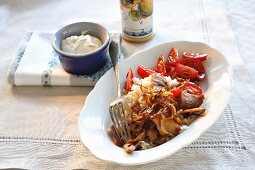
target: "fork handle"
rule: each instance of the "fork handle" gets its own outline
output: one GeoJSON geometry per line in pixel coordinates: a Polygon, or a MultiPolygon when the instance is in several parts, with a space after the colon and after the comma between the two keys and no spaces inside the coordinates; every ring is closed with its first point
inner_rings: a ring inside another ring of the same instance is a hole
{"type": "Polygon", "coordinates": [[[115,74],[116,81],[117,91],[117,96],[120,97],[121,97],[121,90],[119,76],[119,67],[118,63],[120,55],[120,48],[117,42],[113,41],[111,41],[110,46],[110,55],[112,62],[115,74]]]}
{"type": "Polygon", "coordinates": [[[121,90],[119,76],[119,70],[118,63],[114,66],[114,70],[116,78],[117,92],[118,97],[121,97],[121,90]]]}

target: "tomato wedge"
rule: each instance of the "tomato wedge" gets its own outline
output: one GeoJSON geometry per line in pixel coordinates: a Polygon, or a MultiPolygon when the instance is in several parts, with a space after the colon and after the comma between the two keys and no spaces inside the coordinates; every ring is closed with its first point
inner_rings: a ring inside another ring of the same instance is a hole
{"type": "Polygon", "coordinates": [[[145,68],[143,65],[139,65],[137,69],[138,74],[143,78],[150,76],[152,74],[156,73],[156,72],[150,69],[145,68]]]}
{"type": "Polygon", "coordinates": [[[198,77],[199,76],[198,71],[188,66],[186,66],[182,64],[177,63],[175,69],[176,72],[179,77],[187,79],[193,79],[198,77]]]}
{"type": "Polygon", "coordinates": [[[185,87],[184,90],[186,90],[188,93],[196,95],[202,95],[203,93],[201,87],[196,84],[191,82],[187,82],[185,87]]]}
{"type": "Polygon", "coordinates": [[[134,76],[133,77],[133,72],[131,68],[130,67],[129,71],[126,76],[126,80],[125,87],[127,91],[131,91],[132,84],[132,80],[134,76]]]}
{"type": "Polygon", "coordinates": [[[170,90],[170,91],[173,95],[175,98],[179,97],[180,94],[182,90],[181,88],[174,88],[170,90]]]}
{"type": "Polygon", "coordinates": [[[188,58],[186,58],[181,61],[182,64],[190,67],[196,70],[200,73],[205,73],[205,70],[203,65],[201,61],[196,59],[188,58]]]}
{"type": "Polygon", "coordinates": [[[186,85],[186,83],[177,87],[175,87],[171,89],[170,90],[170,91],[173,95],[175,98],[179,97],[180,93],[182,92],[186,85]]]}
{"type": "Polygon", "coordinates": [[[162,75],[166,75],[166,69],[164,60],[164,56],[162,54],[158,59],[155,70],[156,72],[161,74],[162,75]]]}
{"type": "Polygon", "coordinates": [[[202,89],[196,84],[189,81],[188,82],[184,82],[186,83],[182,85],[174,88],[169,91],[173,94],[173,96],[176,98],[180,96],[181,92],[185,90],[186,91],[191,94],[198,95],[203,95],[202,89]]]}
{"type": "Polygon", "coordinates": [[[203,61],[205,61],[207,59],[208,55],[209,54],[205,54],[195,53],[183,52],[182,56],[184,60],[185,59],[197,59],[202,62],[203,61]]]}
{"type": "Polygon", "coordinates": [[[172,76],[175,72],[175,67],[172,67],[172,66],[167,69],[169,70],[166,70],[166,76],[172,76]]]}
{"type": "Polygon", "coordinates": [[[179,60],[178,56],[178,52],[176,48],[172,48],[169,53],[168,55],[168,59],[167,60],[166,65],[170,66],[174,66],[178,63],[180,63],[179,60]]]}

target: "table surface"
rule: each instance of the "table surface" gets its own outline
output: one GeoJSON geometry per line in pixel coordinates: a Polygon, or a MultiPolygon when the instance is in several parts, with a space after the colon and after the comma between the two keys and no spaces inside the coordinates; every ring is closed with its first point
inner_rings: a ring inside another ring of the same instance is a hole
{"type": "MultiPolygon", "coordinates": [[[[55,32],[59,28],[70,23],[81,21],[91,21],[101,23],[112,32],[120,32],[121,28],[119,6],[119,0],[104,1],[100,0],[95,1],[83,0],[44,1],[36,0],[29,1],[21,0],[0,0],[0,7],[0,80],[0,107],[1,111],[0,118],[0,168],[57,169],[73,169],[77,168],[96,169],[128,169],[130,168],[105,163],[95,158],[80,142],[77,126],[78,118],[86,97],[93,87],[24,87],[10,86],[6,80],[7,71],[17,46],[27,31],[55,32]]],[[[255,168],[255,147],[254,138],[255,110],[253,104],[255,100],[255,63],[254,50],[255,42],[254,38],[255,32],[255,3],[251,0],[247,1],[235,0],[219,0],[210,8],[211,0],[180,0],[179,2],[163,0],[159,2],[155,1],[154,25],[157,30],[156,38],[143,44],[136,44],[124,42],[122,46],[124,54],[127,58],[133,53],[149,46],[166,41],[182,39],[189,40],[195,37],[191,33],[197,32],[197,41],[202,41],[218,47],[219,40],[225,41],[220,35],[213,35],[218,27],[209,23],[213,19],[209,12],[215,12],[218,6],[226,8],[228,13],[222,13],[226,18],[223,23],[230,21],[230,30],[225,37],[231,37],[233,33],[235,39],[227,38],[226,42],[237,48],[227,50],[227,46],[221,48],[227,54],[238,54],[236,58],[229,57],[235,73],[240,73],[233,78],[235,83],[229,104],[223,115],[226,126],[230,128],[229,133],[235,135],[232,140],[231,135],[226,143],[230,142],[230,148],[218,147],[206,149],[210,143],[209,139],[218,135],[213,134],[214,127],[196,143],[177,153],[171,159],[177,160],[168,164],[168,158],[148,165],[137,167],[146,169],[160,168],[165,169],[170,167],[184,169],[192,165],[183,166],[181,160],[189,162],[197,161],[197,166],[212,169],[219,168],[218,162],[222,163],[222,168],[235,168],[241,165],[248,169],[255,168]],[[193,16],[186,16],[196,20],[196,14],[204,13],[202,20],[207,30],[194,30],[196,21],[186,20],[185,12],[176,15],[170,10],[187,9],[192,8],[197,9],[202,3],[209,11],[194,12],[193,16]],[[178,17],[187,21],[187,25],[193,25],[189,28],[178,22],[178,17]],[[230,131],[239,127],[245,127],[235,132],[230,131]],[[166,31],[173,32],[168,34],[162,34],[166,31]],[[174,19],[168,18],[169,13],[174,19]],[[203,32],[209,32],[205,37],[203,32]],[[208,145],[202,142],[208,140],[208,145]],[[210,149],[210,154],[204,154],[210,149]],[[228,123],[228,119],[235,120],[228,123]],[[242,87],[239,92],[237,87],[242,87]],[[247,128],[252,130],[247,132],[247,128]],[[178,157],[182,158],[178,162],[178,157]]]]}

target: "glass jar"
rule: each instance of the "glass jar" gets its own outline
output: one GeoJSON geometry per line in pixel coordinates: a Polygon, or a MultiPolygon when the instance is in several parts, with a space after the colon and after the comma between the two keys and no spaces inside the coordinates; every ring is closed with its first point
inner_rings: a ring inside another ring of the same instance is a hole
{"type": "Polygon", "coordinates": [[[121,11],[122,23],[122,35],[125,40],[133,42],[143,42],[149,40],[153,35],[153,0],[120,0],[121,11]]]}

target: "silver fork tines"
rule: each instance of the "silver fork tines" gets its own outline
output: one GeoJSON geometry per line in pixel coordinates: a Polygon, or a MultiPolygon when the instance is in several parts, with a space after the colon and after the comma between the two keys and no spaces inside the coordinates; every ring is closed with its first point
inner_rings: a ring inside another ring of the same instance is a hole
{"type": "Polygon", "coordinates": [[[117,136],[121,142],[125,143],[130,137],[130,133],[128,127],[128,123],[126,119],[125,113],[124,111],[123,102],[115,102],[111,104],[109,109],[111,118],[113,123],[114,129],[116,133],[117,136]]]}

